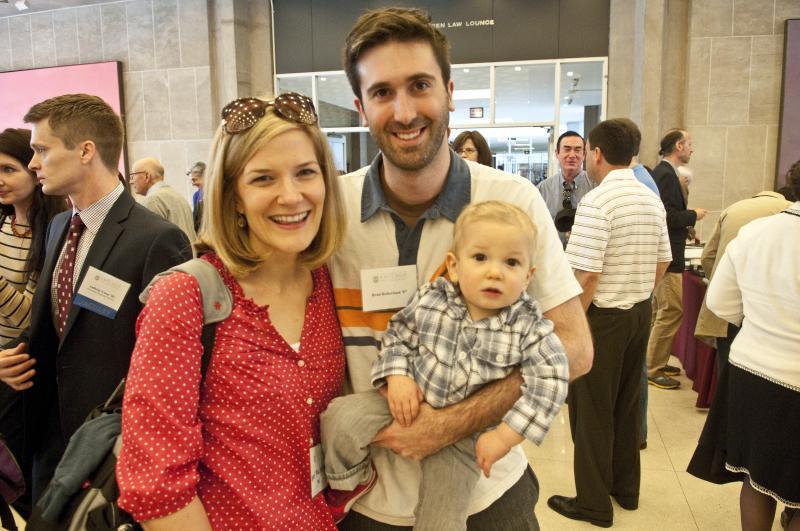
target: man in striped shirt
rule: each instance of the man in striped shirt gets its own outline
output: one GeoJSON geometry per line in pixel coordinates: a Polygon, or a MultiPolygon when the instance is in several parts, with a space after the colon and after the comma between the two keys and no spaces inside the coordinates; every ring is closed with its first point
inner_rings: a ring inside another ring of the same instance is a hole
{"type": "Polygon", "coordinates": [[[570,424],[575,447],[574,468],[577,497],[553,496],[547,502],[553,510],[571,519],[588,521],[604,528],[613,524],[613,510],[609,494],[625,509],[633,510],[638,507],[640,472],[638,432],[638,408],[641,376],[647,345],[650,315],[650,295],[671,261],[665,210],[660,200],[636,179],[629,165],[634,152],[636,125],[629,120],[616,119],[600,123],[588,134],[587,173],[599,185],[584,196],[578,207],[571,237],[566,250],[568,259],[583,290],[581,301],[586,311],[595,344],[594,366],[588,374],[570,384],[569,397],[570,424]]]}

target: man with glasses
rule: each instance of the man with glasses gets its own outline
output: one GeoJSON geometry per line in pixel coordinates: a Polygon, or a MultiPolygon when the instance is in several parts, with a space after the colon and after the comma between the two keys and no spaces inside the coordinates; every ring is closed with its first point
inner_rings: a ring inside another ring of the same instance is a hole
{"type": "Polygon", "coordinates": [[[148,157],[135,162],[129,175],[131,187],[137,194],[145,196],[139,203],[179,227],[187,236],[191,243],[197,238],[192,217],[192,213],[187,200],[172,188],[164,182],[164,168],[159,161],[152,157],[148,157]]]}
{"type": "Polygon", "coordinates": [[[558,138],[555,153],[559,163],[559,173],[539,183],[537,187],[546,203],[551,216],[556,224],[562,243],[566,244],[568,233],[571,228],[577,206],[583,196],[595,186],[583,169],[585,143],[581,135],[574,131],[567,131],[558,138]]]}
{"type": "MultiPolygon", "coordinates": [[[[454,99],[446,37],[430,23],[430,17],[420,9],[388,8],[365,13],[350,32],[345,43],[345,68],[364,127],[368,126],[381,151],[371,165],[340,178],[348,220],[347,236],[329,263],[335,299],[347,354],[349,391],[371,390],[370,369],[378,354],[378,345],[392,315],[410,299],[420,285],[444,273],[444,260],[451,247],[454,220],[468,203],[492,199],[511,202],[530,215],[539,235],[534,252],[537,268],[529,289],[555,327],[555,331],[567,351],[573,380],[590,370],[592,357],[591,339],[578,297],[580,291],[540,196],[529,181],[483,165],[467,164],[449,148],[446,133],[454,99]]],[[[521,378],[516,374],[488,385],[459,403],[435,410],[423,403],[415,421],[406,428],[394,422],[377,435],[372,459],[378,473],[375,487],[357,501],[349,500],[354,510],[338,525],[341,530],[406,529],[414,524],[414,511],[421,482],[419,466],[415,462],[465,437],[494,426],[520,395],[521,378]]],[[[538,530],[533,509],[538,497],[538,483],[522,452],[514,450],[494,465],[490,478],[480,478],[471,500],[467,529],[538,530]]]]}

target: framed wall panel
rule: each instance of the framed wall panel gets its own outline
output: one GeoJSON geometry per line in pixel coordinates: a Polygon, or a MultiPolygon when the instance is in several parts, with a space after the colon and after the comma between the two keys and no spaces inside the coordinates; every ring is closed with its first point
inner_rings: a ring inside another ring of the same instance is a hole
{"type": "Polygon", "coordinates": [[[800,19],[790,19],[785,21],[783,79],[780,112],[780,118],[776,172],[776,189],[786,185],[785,176],[792,164],[800,159],[800,19]]]}
{"type": "MultiPolygon", "coordinates": [[[[0,107],[0,130],[10,127],[31,127],[23,122],[23,117],[34,104],[55,96],[66,94],[81,93],[96,95],[108,103],[114,111],[121,115],[124,122],[121,63],[116,61],[14,71],[0,72],[0,92],[4,101],[0,107]]],[[[119,169],[124,175],[127,161],[126,151],[124,147],[119,169]]]]}

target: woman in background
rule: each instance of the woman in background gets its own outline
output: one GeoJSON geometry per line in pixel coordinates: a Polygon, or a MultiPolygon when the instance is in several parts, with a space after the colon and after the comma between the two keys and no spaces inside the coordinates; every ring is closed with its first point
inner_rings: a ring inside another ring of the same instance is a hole
{"type": "Polygon", "coordinates": [[[464,159],[473,161],[486,166],[492,166],[492,155],[490,147],[484,137],[477,131],[464,131],[457,136],[453,142],[452,147],[454,151],[464,159]]]}
{"type": "MultiPolygon", "coordinates": [[[[782,519],[785,529],[793,531],[800,530],[800,396],[800,242],[800,202],[796,202],[783,212],[752,221],[743,227],[726,249],[716,268],[707,292],[706,303],[709,309],[721,318],[741,328],[731,346],[727,371],[723,371],[699,444],[687,470],[699,478],[716,483],[741,481],[740,512],[742,529],[746,531],[770,530],[778,501],[786,506],[782,519]]],[[[789,171],[787,180],[796,192],[800,192],[800,160],[789,171]]]]}
{"type": "MultiPolygon", "coordinates": [[[[35,174],[28,169],[28,164],[34,155],[30,145],[31,132],[27,129],[9,129],[0,132],[0,348],[7,348],[29,324],[32,298],[44,262],[46,229],[53,216],[66,208],[66,202],[62,196],[45,196],[37,182],[35,174]]],[[[0,431],[15,456],[22,459],[22,418],[21,395],[0,381],[0,431]]],[[[29,500],[22,497],[14,506],[25,517],[29,511],[29,500]]]]}

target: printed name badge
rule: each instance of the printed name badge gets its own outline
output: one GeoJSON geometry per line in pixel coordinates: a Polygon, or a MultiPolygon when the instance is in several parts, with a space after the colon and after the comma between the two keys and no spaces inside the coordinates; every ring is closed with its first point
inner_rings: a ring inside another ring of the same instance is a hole
{"type": "Polygon", "coordinates": [[[401,266],[366,270],[361,270],[362,307],[365,312],[388,310],[402,308],[406,306],[418,288],[416,265],[401,266]]]}
{"type": "Polygon", "coordinates": [[[324,458],[321,444],[318,444],[310,448],[310,462],[311,484],[311,497],[313,498],[329,485],[328,483],[326,475],[324,471],[324,458]]]}
{"type": "Polygon", "coordinates": [[[130,287],[130,283],[121,280],[94,267],[90,266],[73,300],[73,304],[101,315],[110,319],[114,318],[126,294],[130,287]]]}

